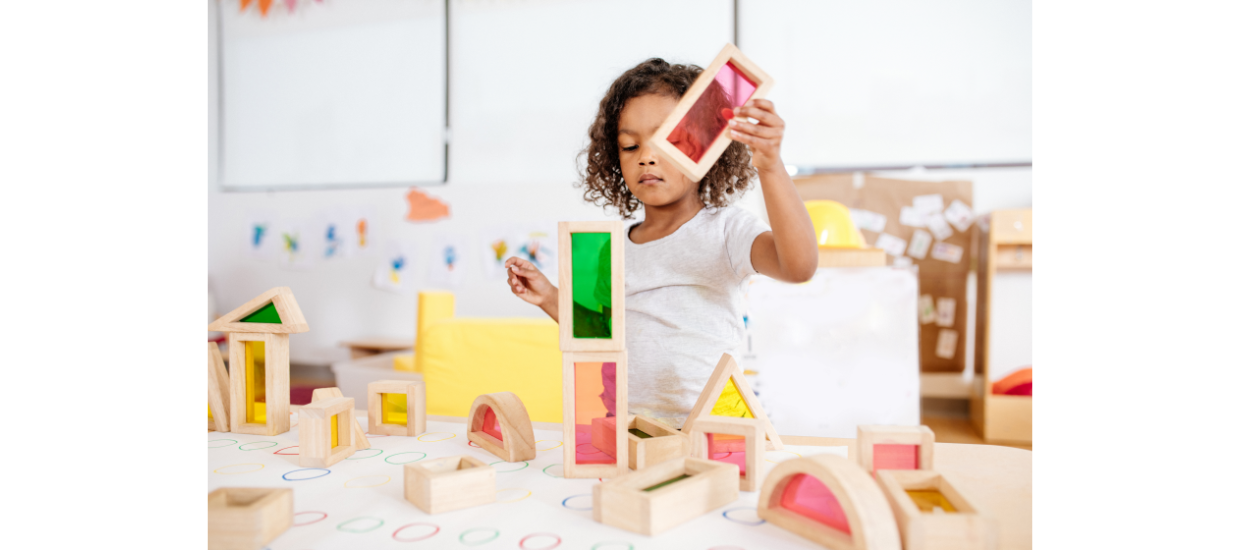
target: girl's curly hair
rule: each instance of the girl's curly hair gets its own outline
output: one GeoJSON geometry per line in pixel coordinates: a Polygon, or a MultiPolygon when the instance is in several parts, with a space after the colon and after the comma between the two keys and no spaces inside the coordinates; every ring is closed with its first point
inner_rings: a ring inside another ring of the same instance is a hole
{"type": "MultiPolygon", "coordinates": [[[[576,186],[584,188],[584,200],[600,206],[617,208],[622,218],[631,219],[642,204],[630,191],[624,182],[619,159],[618,122],[622,110],[630,99],[647,94],[664,94],[678,99],[682,97],[703,69],[694,65],[671,64],[659,58],[651,58],[630,69],[615,80],[599,104],[599,110],[588,131],[589,145],[578,154],[579,169],[583,180],[576,186]]],[[[750,165],[750,153],[744,145],[738,142],[732,142],[698,185],[698,197],[709,207],[724,207],[747,190],[757,171],[750,165]]]]}

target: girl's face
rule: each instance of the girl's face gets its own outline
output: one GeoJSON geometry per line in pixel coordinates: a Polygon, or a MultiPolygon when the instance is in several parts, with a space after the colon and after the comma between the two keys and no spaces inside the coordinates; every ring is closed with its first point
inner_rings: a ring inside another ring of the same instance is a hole
{"type": "Polygon", "coordinates": [[[647,206],[667,206],[682,200],[700,201],[697,194],[697,185],[659,155],[650,143],[654,133],[675,108],[677,100],[665,94],[652,93],[634,97],[628,100],[619,117],[618,141],[620,162],[623,178],[630,192],[647,206]]]}

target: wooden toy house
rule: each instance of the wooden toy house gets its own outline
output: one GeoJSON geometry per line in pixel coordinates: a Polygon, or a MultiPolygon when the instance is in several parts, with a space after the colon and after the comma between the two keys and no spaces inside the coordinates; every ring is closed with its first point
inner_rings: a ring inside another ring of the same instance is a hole
{"type": "Polygon", "coordinates": [[[208,493],[208,549],[213,550],[259,550],[292,526],[293,508],[293,489],[251,488],[224,487],[208,493]]]}
{"type": "Polygon", "coordinates": [[[762,424],[767,450],[781,450],[783,446],[781,439],[767,416],[749,385],[740,366],[731,355],[724,353],[721,358],[681,429],[687,433],[694,429],[694,425],[699,419],[715,416],[722,417],[755,418],[762,424]]]}
{"type": "Polygon", "coordinates": [[[593,519],[598,522],[648,536],[656,535],[735,500],[739,497],[737,467],[732,464],[687,457],[662,462],[593,486],[593,519]]]}
{"type": "Polygon", "coordinates": [[[367,387],[368,395],[368,421],[369,433],[380,435],[392,435],[414,437],[426,432],[426,401],[425,386],[421,381],[398,380],[382,380],[369,383],[367,387]]]}
{"type": "Polygon", "coordinates": [[[832,550],[901,550],[901,539],[893,513],[877,483],[864,471],[851,461],[835,455],[816,455],[789,460],[778,464],[766,477],[758,502],[758,517],[832,550]]]}
{"type": "Polygon", "coordinates": [[[901,470],[885,470],[877,472],[877,480],[894,512],[905,550],[994,550],[998,548],[998,529],[996,520],[980,513],[974,504],[951,483],[945,475],[931,471],[901,470]]]}
{"type": "Polygon", "coordinates": [[[927,426],[905,426],[859,425],[857,429],[856,460],[864,471],[873,474],[880,470],[932,470],[934,466],[934,433],[927,426]]]}
{"type": "Polygon", "coordinates": [[[426,513],[435,514],[496,502],[496,470],[477,459],[466,455],[462,455],[404,464],[404,498],[426,513]]]}
{"type": "Polygon", "coordinates": [[[509,392],[479,395],[472,404],[468,418],[468,439],[483,449],[508,462],[517,462],[531,460],[535,457],[536,453],[532,423],[522,401],[514,394],[509,392]]]}

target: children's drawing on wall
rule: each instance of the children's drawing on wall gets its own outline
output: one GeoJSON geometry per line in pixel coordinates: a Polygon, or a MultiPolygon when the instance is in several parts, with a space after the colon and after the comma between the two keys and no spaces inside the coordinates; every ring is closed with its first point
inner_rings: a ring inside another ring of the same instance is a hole
{"type": "Polygon", "coordinates": [[[483,259],[485,276],[489,279],[504,279],[506,275],[503,262],[514,254],[513,239],[514,229],[511,224],[486,227],[482,232],[479,242],[479,251],[483,259]]]}
{"type": "Polygon", "coordinates": [[[547,271],[555,266],[555,255],[556,247],[553,242],[557,233],[547,231],[543,229],[532,229],[516,236],[514,245],[518,246],[515,255],[532,263],[542,271],[547,271]]]}
{"type": "Polygon", "coordinates": [[[273,234],[275,223],[275,212],[260,210],[248,212],[248,219],[245,232],[245,244],[248,256],[256,259],[267,260],[274,259],[278,249],[273,234]]]}
{"type": "Polygon", "coordinates": [[[376,267],[372,280],[372,285],[376,288],[400,294],[411,294],[415,287],[415,283],[413,275],[413,267],[415,260],[415,248],[407,243],[390,243],[386,248],[381,261],[376,267]]]}
{"type": "Polygon", "coordinates": [[[321,239],[322,243],[322,258],[327,261],[348,256],[349,226],[349,217],[342,209],[331,209],[319,214],[316,224],[317,232],[316,238],[321,239]]]}
{"type": "Polygon", "coordinates": [[[509,224],[491,226],[483,231],[481,241],[485,263],[485,275],[491,279],[505,279],[504,261],[514,256],[532,262],[555,284],[558,277],[556,253],[558,246],[557,225],[553,222],[537,222],[533,223],[509,224]]]}
{"type": "Polygon", "coordinates": [[[295,270],[307,270],[313,267],[322,242],[314,239],[311,232],[306,229],[312,225],[301,222],[283,222],[278,225],[273,238],[278,249],[277,255],[278,265],[283,268],[295,270]]]}
{"type": "Polygon", "coordinates": [[[405,220],[412,222],[430,222],[450,217],[450,206],[441,200],[413,187],[408,192],[405,196],[408,208],[405,220]]]}
{"type": "Polygon", "coordinates": [[[428,269],[427,279],[430,284],[440,287],[452,289],[459,288],[462,280],[464,270],[464,259],[469,257],[466,251],[466,240],[458,235],[442,233],[436,236],[428,253],[429,257],[427,261],[428,269]]]}

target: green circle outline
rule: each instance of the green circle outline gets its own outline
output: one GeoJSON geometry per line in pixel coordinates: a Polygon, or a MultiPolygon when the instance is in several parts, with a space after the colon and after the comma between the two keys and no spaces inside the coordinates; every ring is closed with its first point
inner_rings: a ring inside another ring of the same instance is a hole
{"type": "MultiPolygon", "coordinates": [[[[517,469],[504,471],[496,470],[497,473],[511,473],[523,470],[529,466],[529,461],[523,461],[523,466],[517,469]]],[[[495,462],[488,464],[488,466],[493,466],[500,463],[506,463],[508,461],[500,460],[495,462]]]]}
{"type": "Polygon", "coordinates": [[[557,479],[565,479],[564,476],[556,476],[549,474],[546,470],[553,466],[559,465],[562,466],[564,465],[560,463],[555,463],[547,466],[542,469],[542,472],[550,477],[557,479]]]}
{"type": "Polygon", "coordinates": [[[360,453],[368,451],[377,451],[380,453],[375,455],[371,456],[357,458],[353,457],[346,458],[345,460],[362,460],[377,457],[383,454],[383,450],[371,448],[372,449],[365,449],[357,451],[356,450],[354,454],[360,453]]]}
{"type": "Polygon", "coordinates": [[[390,455],[384,459],[384,462],[395,465],[401,465],[416,462],[421,460],[427,457],[427,454],[425,452],[417,451],[408,451],[390,455]],[[412,460],[406,462],[396,463],[390,462],[390,458],[398,456],[405,454],[412,454],[417,453],[422,454],[422,457],[412,460]]]}
{"type": "MultiPolygon", "coordinates": [[[[234,445],[235,444],[239,443],[238,442],[237,440],[231,439],[218,439],[216,440],[209,440],[208,443],[209,443],[217,441],[232,441],[234,445]]],[[[208,448],[210,449],[219,448],[223,448],[228,446],[232,446],[230,445],[232,444],[228,445],[213,447],[209,446],[208,448]]]]}
{"type": "Polygon", "coordinates": [[[280,443],[273,441],[256,441],[238,445],[238,450],[247,452],[252,451],[261,450],[273,447],[278,445],[280,443]],[[249,449],[241,449],[242,446],[247,445],[254,444],[257,443],[271,443],[271,445],[259,448],[249,449]]]}
{"type": "Polygon", "coordinates": [[[360,516],[345,521],[337,525],[337,530],[343,532],[359,534],[367,533],[375,530],[381,527],[385,524],[385,520],[371,516],[360,516]],[[380,523],[374,527],[363,531],[342,529],[343,526],[358,520],[362,520],[363,519],[371,519],[376,520],[380,523]]]}
{"type": "Polygon", "coordinates": [[[498,538],[501,534],[500,530],[493,528],[471,528],[464,531],[458,536],[458,542],[467,546],[476,546],[488,543],[498,538]],[[471,543],[464,541],[464,537],[468,534],[477,531],[483,531],[486,530],[490,530],[494,532],[493,536],[488,539],[471,543]]]}

